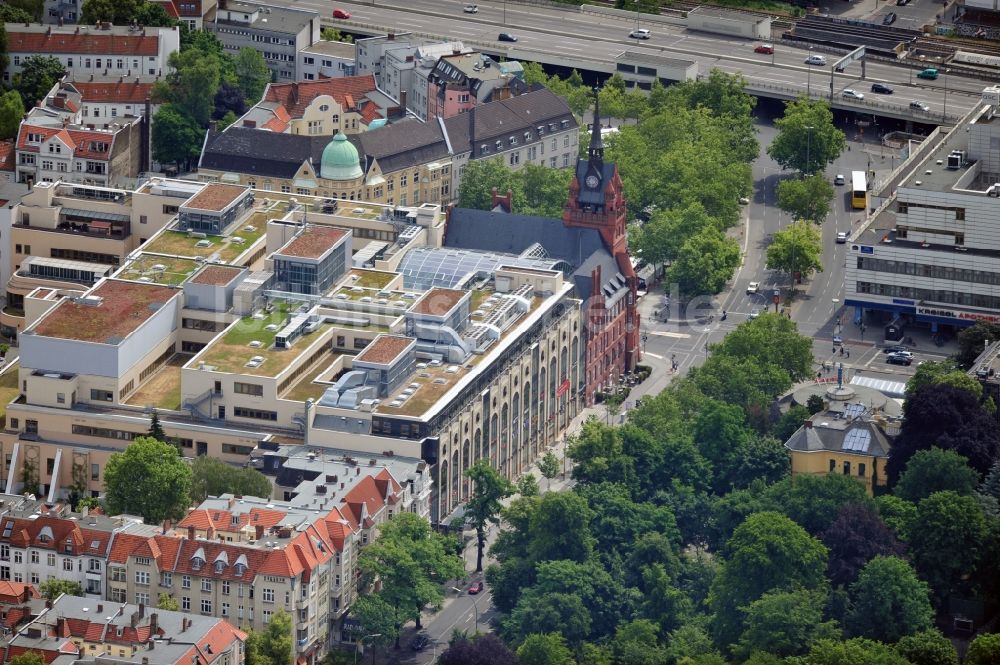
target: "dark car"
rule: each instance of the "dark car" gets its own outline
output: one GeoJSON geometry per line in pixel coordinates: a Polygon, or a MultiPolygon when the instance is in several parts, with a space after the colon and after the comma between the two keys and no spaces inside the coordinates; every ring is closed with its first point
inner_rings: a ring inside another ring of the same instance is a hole
{"type": "Polygon", "coordinates": [[[469,586],[468,593],[471,595],[475,595],[479,593],[483,590],[483,586],[484,586],[482,581],[478,581],[469,586]]]}
{"type": "Polygon", "coordinates": [[[498,35],[498,41],[505,42],[517,42],[518,40],[516,36],[510,33],[503,32],[498,35]]]}
{"type": "Polygon", "coordinates": [[[896,3],[897,6],[905,6],[909,4],[911,0],[897,0],[896,3]]]}
{"type": "Polygon", "coordinates": [[[894,94],[894,89],[887,85],[880,83],[873,83],[870,90],[874,93],[885,94],[894,94]]]}
{"type": "Polygon", "coordinates": [[[887,26],[892,24],[897,20],[897,16],[894,12],[890,12],[885,15],[883,19],[882,24],[887,26]]]}
{"type": "Polygon", "coordinates": [[[415,651],[421,651],[429,645],[431,641],[429,637],[425,634],[417,634],[411,644],[411,648],[415,651]]]}
{"type": "Polygon", "coordinates": [[[886,358],[886,362],[890,364],[908,366],[912,364],[912,357],[898,353],[889,353],[886,358]]]}
{"type": "Polygon", "coordinates": [[[883,353],[889,354],[890,353],[894,353],[907,352],[908,348],[904,346],[900,345],[891,345],[883,348],[883,353]]]}

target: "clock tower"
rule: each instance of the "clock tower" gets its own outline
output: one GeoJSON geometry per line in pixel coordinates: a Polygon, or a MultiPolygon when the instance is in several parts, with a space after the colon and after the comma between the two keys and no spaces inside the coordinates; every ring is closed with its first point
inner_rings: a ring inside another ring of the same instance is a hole
{"type": "Polygon", "coordinates": [[[586,394],[589,401],[596,390],[608,385],[617,385],[621,373],[633,371],[640,358],[640,319],[637,307],[638,283],[627,248],[627,211],[622,182],[615,163],[605,163],[597,90],[595,89],[594,118],[587,158],[578,160],[567,203],[564,207],[563,222],[566,227],[593,229],[600,234],[605,250],[611,255],[619,278],[624,277],[624,286],[617,282],[615,274],[603,274],[599,265],[591,274],[591,293],[584,305],[586,348],[586,394]]]}

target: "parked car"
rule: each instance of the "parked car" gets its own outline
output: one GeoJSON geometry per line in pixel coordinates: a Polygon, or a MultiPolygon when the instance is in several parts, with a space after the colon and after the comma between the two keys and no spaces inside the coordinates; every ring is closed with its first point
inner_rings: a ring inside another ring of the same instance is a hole
{"type": "Polygon", "coordinates": [[[754,53],[769,54],[774,54],[774,46],[768,42],[763,44],[757,45],[754,49],[754,53]]]}
{"type": "Polygon", "coordinates": [[[897,0],[896,3],[897,6],[905,6],[909,4],[911,0],[897,0]]]}
{"type": "Polygon", "coordinates": [[[890,364],[908,366],[912,364],[912,357],[904,355],[897,353],[891,353],[886,356],[886,362],[890,364]]]}
{"type": "Polygon", "coordinates": [[[651,34],[650,30],[642,28],[638,28],[640,29],[635,29],[630,32],[629,37],[637,39],[647,40],[650,38],[651,34]]]}
{"type": "Polygon", "coordinates": [[[465,4],[463,9],[464,13],[474,14],[478,13],[478,6],[474,4],[465,4]]]}
{"type": "Polygon", "coordinates": [[[923,79],[932,80],[936,80],[939,75],[938,69],[930,67],[924,69],[917,73],[917,77],[923,79]]]}
{"type": "Polygon", "coordinates": [[[469,587],[468,592],[471,595],[475,595],[481,592],[484,586],[482,581],[475,582],[469,587]]]}
{"type": "Polygon", "coordinates": [[[749,197],[740,197],[739,200],[739,204],[742,205],[747,205],[751,202],[750,201],[749,197]]]}
{"type": "Polygon", "coordinates": [[[751,320],[755,319],[759,317],[761,313],[761,308],[757,307],[753,307],[748,315],[748,319],[751,320]]]}
{"type": "Polygon", "coordinates": [[[894,23],[898,17],[894,12],[890,12],[884,16],[882,23],[883,25],[888,26],[894,23]]]}
{"type": "Polygon", "coordinates": [[[747,295],[751,295],[759,293],[759,282],[750,282],[747,287],[746,292],[747,295]]]}
{"type": "Polygon", "coordinates": [[[333,10],[332,16],[336,19],[351,19],[351,13],[345,10],[337,8],[333,10]]]}
{"type": "Polygon", "coordinates": [[[415,651],[421,651],[427,647],[430,644],[431,640],[428,635],[421,633],[416,635],[411,644],[411,648],[415,651]]]}
{"type": "Polygon", "coordinates": [[[847,88],[842,91],[842,96],[845,98],[857,100],[864,100],[864,94],[850,88],[847,88]]]}
{"type": "Polygon", "coordinates": [[[834,335],[832,338],[832,344],[835,346],[842,346],[843,344],[843,340],[842,336],[838,335],[834,335]]]}
{"type": "Polygon", "coordinates": [[[891,345],[883,348],[883,353],[889,354],[890,353],[904,352],[908,352],[907,347],[900,345],[891,345]]]}
{"type": "Polygon", "coordinates": [[[926,103],[919,101],[911,101],[909,105],[909,109],[925,112],[930,112],[930,107],[926,103]]]}
{"type": "Polygon", "coordinates": [[[834,184],[840,186],[845,184],[846,180],[845,176],[842,174],[837,174],[834,180],[834,184]]]}
{"type": "Polygon", "coordinates": [[[516,36],[510,33],[503,32],[498,34],[498,41],[505,42],[517,42],[518,40],[516,36]]]}
{"type": "Polygon", "coordinates": [[[845,232],[838,232],[836,236],[836,244],[845,244],[847,241],[848,234],[845,232]]]}
{"type": "Polygon", "coordinates": [[[894,89],[887,85],[880,83],[873,83],[870,90],[874,93],[883,94],[894,94],[894,89]]]}
{"type": "Polygon", "coordinates": [[[826,65],[826,60],[825,56],[820,55],[816,54],[812,54],[805,60],[805,64],[810,65],[819,65],[821,66],[826,65]]]}

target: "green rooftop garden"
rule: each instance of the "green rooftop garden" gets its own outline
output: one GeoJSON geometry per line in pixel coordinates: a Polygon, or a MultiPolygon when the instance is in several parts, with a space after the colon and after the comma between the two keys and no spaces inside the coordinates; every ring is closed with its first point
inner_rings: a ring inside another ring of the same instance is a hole
{"type": "Polygon", "coordinates": [[[200,267],[199,263],[191,259],[162,255],[154,255],[143,253],[135,260],[130,263],[116,276],[123,279],[169,285],[177,285],[183,282],[200,267]]]}

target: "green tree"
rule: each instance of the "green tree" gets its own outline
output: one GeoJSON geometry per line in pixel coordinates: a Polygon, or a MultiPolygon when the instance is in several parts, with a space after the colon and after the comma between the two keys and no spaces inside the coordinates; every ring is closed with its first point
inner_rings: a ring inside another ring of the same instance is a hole
{"type": "Polygon", "coordinates": [[[46,660],[40,652],[34,651],[29,651],[11,657],[9,661],[9,665],[46,665],[46,660]]]}
{"type": "Polygon", "coordinates": [[[536,496],[540,495],[540,490],[537,478],[531,473],[526,473],[518,479],[515,492],[523,497],[536,496]]]}
{"type": "Polygon", "coordinates": [[[459,207],[486,210],[492,209],[492,188],[496,188],[499,195],[504,196],[509,190],[513,192],[514,210],[520,210],[524,202],[524,195],[520,185],[520,181],[512,170],[499,158],[472,160],[467,164],[459,190],[458,203],[459,207]]]}
{"type": "Polygon", "coordinates": [[[399,627],[395,609],[378,593],[360,596],[351,606],[351,613],[358,623],[355,639],[359,640],[367,636],[365,640],[366,645],[388,646],[398,639],[399,633],[399,627]]]}
{"type": "Polygon", "coordinates": [[[835,622],[823,620],[826,593],[821,590],[777,591],[765,594],[757,600],[751,602],[746,612],[745,627],[735,651],[744,658],[757,651],[770,653],[781,656],[792,656],[804,654],[815,640],[825,638],[836,639],[840,637],[840,631],[835,622]]]}
{"type": "Polygon", "coordinates": [[[752,360],[762,366],[767,365],[780,367],[794,381],[800,381],[812,375],[812,339],[799,333],[796,324],[788,319],[773,315],[762,315],[755,320],[744,323],[726,335],[722,342],[713,348],[713,354],[727,355],[742,360],[752,360]]]}
{"type": "Polygon", "coordinates": [[[944,450],[935,447],[928,450],[917,451],[910,459],[894,490],[895,494],[901,498],[916,504],[937,491],[952,491],[960,495],[969,496],[973,495],[979,482],[979,473],[970,467],[966,458],[951,450],[944,450]]]}
{"type": "Polygon", "coordinates": [[[684,242],[679,251],[678,256],[669,269],[668,274],[671,281],[677,283],[682,293],[693,296],[698,295],[719,293],[731,278],[741,259],[741,253],[739,245],[735,239],[728,237],[716,229],[704,229],[684,242]]]}
{"type": "Polygon", "coordinates": [[[821,238],[818,229],[813,225],[804,221],[796,221],[773,234],[772,241],[768,246],[766,254],[767,268],[789,273],[791,278],[797,274],[806,278],[815,271],[822,271],[823,267],[821,262],[822,252],[821,238]]]}
{"type": "Polygon", "coordinates": [[[476,572],[483,572],[483,556],[486,540],[486,530],[490,524],[498,525],[503,500],[514,493],[514,486],[490,465],[489,461],[484,459],[477,462],[463,473],[473,482],[473,492],[466,505],[466,519],[476,532],[477,542],[477,559],[476,572]]]}
{"type": "Polygon", "coordinates": [[[169,15],[164,7],[158,3],[146,1],[141,3],[137,8],[133,17],[136,24],[151,27],[170,27],[177,25],[178,21],[169,15]]]}
{"type": "Polygon", "coordinates": [[[880,517],[896,534],[901,540],[906,541],[907,528],[916,515],[916,506],[912,503],[892,495],[881,495],[874,500],[880,517]]]}
{"type": "Polygon", "coordinates": [[[962,330],[958,334],[959,352],[956,357],[957,364],[963,368],[970,368],[978,356],[992,343],[1000,340],[1000,325],[983,321],[978,321],[973,325],[962,330]]]}
{"type": "Polygon", "coordinates": [[[63,594],[74,596],[83,596],[83,589],[80,583],[75,581],[57,579],[53,577],[50,577],[39,585],[39,591],[44,599],[50,600],[54,600],[63,594]]]}
{"type": "Polygon", "coordinates": [[[677,259],[685,241],[706,229],[721,229],[720,222],[708,215],[703,206],[696,202],[684,208],[673,208],[656,211],[646,223],[631,232],[630,246],[647,261],[654,264],[670,262],[677,259]]]}
{"type": "Polygon", "coordinates": [[[524,197],[523,208],[516,208],[516,213],[549,217],[561,217],[567,198],[567,194],[574,172],[570,169],[556,169],[535,164],[528,162],[514,174],[519,183],[524,197]]]}
{"type": "Polygon", "coordinates": [[[949,639],[936,629],[932,628],[924,631],[902,637],[895,646],[896,652],[915,665],[958,665],[958,657],[954,646],[949,639]]]}
{"type": "Polygon", "coordinates": [[[932,627],[934,614],[929,600],[929,589],[926,583],[919,579],[911,566],[902,558],[878,556],[871,560],[861,571],[857,580],[850,586],[851,608],[846,619],[846,625],[852,635],[892,643],[907,635],[911,635],[932,627]]]}
{"type": "Polygon", "coordinates": [[[921,578],[929,583],[938,600],[942,601],[952,594],[966,588],[969,572],[975,569],[986,538],[986,524],[978,502],[973,498],[946,491],[932,494],[918,504],[915,516],[907,527],[907,533],[911,558],[921,578]]]}
{"type": "Polygon", "coordinates": [[[588,527],[594,516],[585,499],[580,494],[559,492],[543,494],[538,504],[537,509],[531,517],[528,528],[528,554],[536,561],[562,559],[579,562],[586,561],[592,552],[595,540],[588,527]]]}
{"type": "MultiPolygon", "coordinates": [[[[6,73],[9,62],[8,50],[9,42],[4,23],[7,22],[13,22],[8,18],[3,21],[0,21],[0,76],[6,73]]],[[[8,8],[8,4],[0,6],[0,10],[8,8]]]]}
{"type": "MultiPolygon", "coordinates": [[[[166,81],[158,83],[154,90],[154,100],[172,102],[182,109],[200,127],[206,127],[214,110],[214,100],[223,77],[223,56],[212,51],[207,51],[200,48],[183,49],[173,53],[169,56],[169,65],[174,69],[167,77],[166,81]]],[[[203,45],[211,49],[211,42],[203,45]]]]}
{"type": "Polygon", "coordinates": [[[147,437],[137,437],[124,451],[111,455],[105,468],[105,504],[112,514],[128,513],[142,516],[147,523],[157,524],[168,518],[181,519],[190,503],[191,469],[183,460],[173,446],[147,437]]]}
{"type": "Polygon", "coordinates": [[[152,145],[154,158],[160,163],[172,163],[180,167],[199,155],[203,137],[203,133],[195,121],[183,111],[179,105],[168,103],[162,105],[154,117],[152,132],[152,145]]]}
{"type": "Polygon", "coordinates": [[[52,56],[33,55],[25,59],[22,63],[20,72],[14,78],[14,88],[20,93],[25,109],[34,107],[65,74],[65,68],[59,60],[52,56]]]}
{"type": "Polygon", "coordinates": [[[379,537],[361,552],[357,565],[365,575],[368,583],[380,580],[382,587],[379,595],[395,610],[397,627],[412,619],[420,629],[420,612],[426,605],[438,605],[443,598],[442,584],[447,580],[459,578],[464,572],[463,560],[454,552],[451,540],[444,536],[433,532],[428,522],[414,513],[399,513],[383,525],[379,537]]]}
{"type": "Polygon", "coordinates": [[[80,23],[93,24],[100,22],[110,22],[116,25],[128,25],[135,17],[140,5],[145,4],[145,0],[85,0],[82,7],[80,23]]]}
{"type": "Polygon", "coordinates": [[[811,415],[809,408],[799,405],[793,405],[775,422],[771,430],[771,434],[780,441],[785,442],[795,433],[811,415]]]}
{"type": "Polygon", "coordinates": [[[822,100],[812,101],[804,97],[787,103],[783,117],[774,121],[778,132],[766,152],[783,168],[795,170],[810,175],[820,172],[840,155],[846,147],[846,138],[843,132],[835,127],[831,110],[829,104],[822,100]]]}
{"type": "Polygon", "coordinates": [[[291,616],[283,608],[279,608],[271,617],[264,630],[260,631],[250,631],[246,645],[246,657],[247,665],[291,665],[294,651],[293,647],[292,624],[291,616]]]}
{"type": "Polygon", "coordinates": [[[321,32],[321,40],[326,41],[332,41],[348,43],[353,43],[353,37],[349,35],[345,35],[340,32],[340,30],[334,27],[325,27],[321,32]]]}
{"type": "Polygon", "coordinates": [[[832,640],[817,640],[812,646],[808,654],[800,660],[803,665],[912,665],[908,660],[893,651],[891,647],[876,641],[863,638],[854,638],[843,642],[832,640]]]}
{"type": "Polygon", "coordinates": [[[617,627],[611,649],[615,663],[622,665],[658,665],[668,661],[668,655],[662,647],[658,645],[658,626],[653,622],[643,619],[637,619],[621,624],[617,627]]]}
{"type": "Polygon", "coordinates": [[[556,477],[560,470],[560,464],[559,460],[553,452],[549,449],[538,463],[539,470],[542,475],[547,481],[547,486],[547,491],[552,478],[556,477]]]}
{"type": "Polygon", "coordinates": [[[16,90],[11,90],[0,95],[0,140],[10,139],[16,136],[22,119],[24,117],[25,111],[21,96],[16,90]]]}
{"type": "Polygon", "coordinates": [[[29,23],[33,21],[33,15],[21,8],[8,4],[0,5],[0,23],[29,23]]]}
{"type": "Polygon", "coordinates": [[[804,475],[788,477],[767,488],[765,495],[765,500],[772,510],[784,513],[811,534],[818,535],[822,533],[836,520],[840,510],[845,506],[852,504],[868,506],[872,503],[862,484],[852,477],[839,474],[818,475],[804,475]]]}
{"type": "Polygon", "coordinates": [[[159,420],[158,412],[154,408],[150,420],[150,425],[147,436],[162,442],[168,442],[166,434],[159,420]]]}
{"type": "Polygon", "coordinates": [[[574,665],[573,655],[562,635],[554,633],[534,634],[528,636],[518,648],[516,653],[522,665],[574,665]]]}
{"type": "Polygon", "coordinates": [[[965,665],[993,665],[1000,662],[1000,633],[991,633],[977,636],[972,642],[966,655],[965,665]]]}
{"type": "Polygon", "coordinates": [[[220,131],[224,130],[238,120],[238,118],[232,110],[228,110],[220,119],[216,121],[216,129],[220,131]]]}
{"type": "Polygon", "coordinates": [[[982,483],[979,488],[979,492],[984,495],[1000,500],[1000,461],[994,463],[990,470],[986,475],[982,483]]]}
{"type": "Polygon", "coordinates": [[[176,599],[174,599],[168,592],[159,592],[156,607],[161,610],[172,611],[179,611],[180,607],[176,599]]]}
{"type": "Polygon", "coordinates": [[[982,384],[964,371],[951,359],[939,361],[929,361],[920,363],[917,367],[916,371],[906,384],[905,396],[908,400],[918,389],[931,385],[948,385],[967,390],[980,401],[982,397],[982,384]]]}
{"type": "Polygon", "coordinates": [[[251,105],[256,103],[261,99],[267,85],[272,80],[271,72],[260,51],[250,48],[242,48],[233,58],[233,67],[239,87],[242,92],[247,103],[251,105]]]}
{"type": "Polygon", "coordinates": [[[825,400],[819,395],[814,394],[809,397],[807,401],[807,406],[809,415],[813,415],[822,411],[826,408],[825,400]]]}
{"type": "Polygon", "coordinates": [[[257,470],[249,468],[237,468],[215,457],[199,456],[191,462],[192,478],[191,496],[195,503],[200,503],[210,496],[219,496],[229,493],[236,495],[270,498],[272,487],[270,480],[257,470]]]}
{"type": "Polygon", "coordinates": [[[770,512],[751,514],[734,532],[726,545],[727,557],[712,585],[708,603],[715,613],[715,631],[718,645],[733,644],[743,631],[744,614],[748,605],[770,591],[792,590],[796,588],[819,589],[825,584],[824,575],[827,551],[821,543],[785,516],[770,512]],[[751,576],[746,571],[755,571],[751,576]]]}
{"type": "Polygon", "coordinates": [[[824,175],[813,175],[800,179],[791,179],[780,181],[777,188],[778,200],[778,206],[797,220],[803,220],[820,224],[830,212],[830,207],[834,197],[834,187],[824,175]]]}

